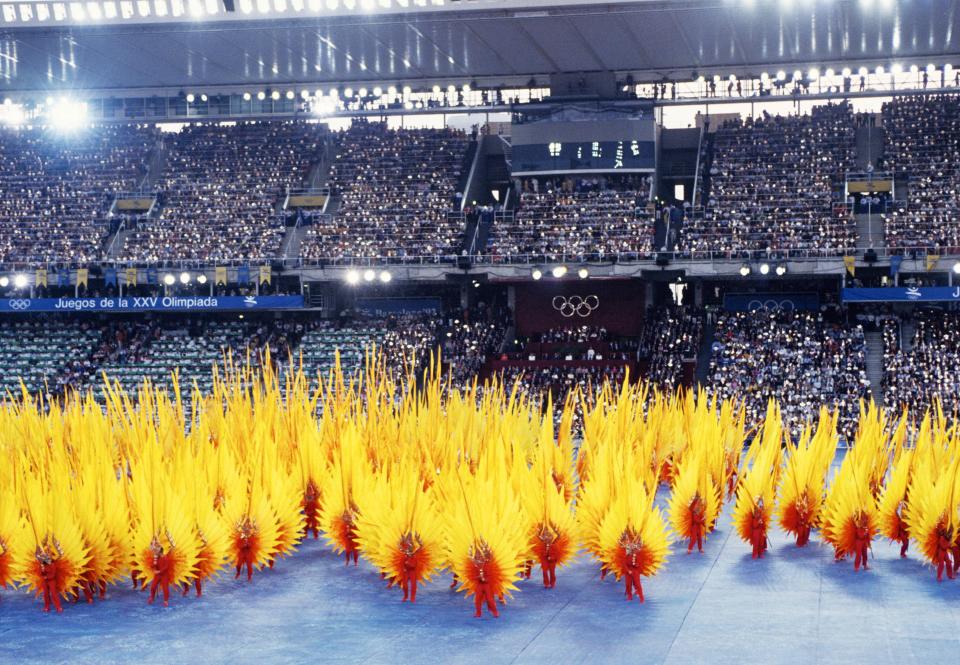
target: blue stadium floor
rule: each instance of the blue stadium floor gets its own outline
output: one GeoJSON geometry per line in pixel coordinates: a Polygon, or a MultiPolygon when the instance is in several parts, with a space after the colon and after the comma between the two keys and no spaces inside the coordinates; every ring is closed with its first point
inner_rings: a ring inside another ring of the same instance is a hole
{"type": "Polygon", "coordinates": [[[387,591],[372,567],[344,568],[342,561],[313,540],[273,571],[256,575],[251,585],[225,577],[211,584],[203,598],[175,599],[169,609],[147,606],[145,594],[115,588],[106,603],[68,606],[62,615],[42,615],[39,604],[22,593],[4,592],[0,606],[0,663],[193,663],[212,664],[332,662],[367,663],[622,663],[783,663],[894,664],[956,662],[960,651],[960,581],[937,584],[933,571],[912,557],[900,560],[897,547],[884,541],[874,544],[875,560],[869,572],[854,573],[851,561],[834,564],[830,548],[815,543],[800,551],[776,530],[767,559],[751,561],[748,546],[731,534],[728,509],[719,529],[708,539],[706,553],[688,555],[677,546],[664,572],[645,583],[646,604],[626,603],[620,584],[598,581],[597,568],[584,557],[558,574],[558,588],[547,592],[536,581],[539,570],[496,618],[473,619],[471,602],[447,590],[448,576],[423,589],[416,605],[401,604],[396,590],[387,591]]]}

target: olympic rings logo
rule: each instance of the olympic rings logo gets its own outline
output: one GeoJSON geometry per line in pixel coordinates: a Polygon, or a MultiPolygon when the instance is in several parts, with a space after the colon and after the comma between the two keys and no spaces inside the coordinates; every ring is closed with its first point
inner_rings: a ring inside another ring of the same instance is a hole
{"type": "Polygon", "coordinates": [[[30,300],[24,299],[11,299],[9,302],[9,307],[14,310],[22,311],[29,308],[31,304],[30,300]]]}
{"type": "Polygon", "coordinates": [[[783,311],[787,312],[795,310],[796,306],[792,300],[787,299],[781,300],[769,299],[764,301],[758,300],[752,300],[748,302],[747,311],[763,310],[775,312],[783,311]]]}
{"type": "Polygon", "coordinates": [[[585,318],[591,315],[599,306],[599,297],[595,295],[579,296],[581,295],[574,295],[570,296],[555,296],[552,301],[552,307],[566,318],[571,318],[575,316],[585,318]]]}

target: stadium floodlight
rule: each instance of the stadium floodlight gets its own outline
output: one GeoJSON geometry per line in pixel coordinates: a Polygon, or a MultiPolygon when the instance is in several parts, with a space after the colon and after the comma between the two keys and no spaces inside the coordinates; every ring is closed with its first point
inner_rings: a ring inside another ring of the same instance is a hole
{"type": "Polygon", "coordinates": [[[784,80],[786,75],[784,70],[779,70],[776,75],[776,77],[778,81],[782,81],[784,80]]]}
{"type": "Polygon", "coordinates": [[[909,69],[909,70],[911,74],[915,74],[919,73],[919,69],[917,65],[916,64],[912,64],[909,69]]]}
{"type": "Polygon", "coordinates": [[[191,93],[186,95],[186,99],[187,103],[192,104],[194,103],[195,99],[195,95],[191,93]]]}
{"type": "Polygon", "coordinates": [[[845,77],[850,77],[852,72],[851,73],[851,68],[847,67],[842,70],[842,76],[845,77]]]}
{"type": "Polygon", "coordinates": [[[761,263],[759,267],[759,270],[762,275],[766,275],[769,273],[770,269],[770,265],[767,263],[761,263]]]}
{"type": "Polygon", "coordinates": [[[542,278],[543,274],[541,270],[536,268],[532,270],[531,276],[533,280],[538,281],[542,278]]]}
{"type": "Polygon", "coordinates": [[[778,276],[783,276],[787,271],[787,265],[782,263],[777,265],[775,271],[778,276]]]}
{"type": "Polygon", "coordinates": [[[867,68],[865,67],[860,67],[858,71],[858,75],[862,77],[867,76],[869,72],[867,68]]]}
{"type": "Polygon", "coordinates": [[[261,101],[265,100],[266,96],[265,92],[260,90],[257,94],[257,99],[261,101]]]}
{"type": "Polygon", "coordinates": [[[926,70],[927,72],[931,74],[936,72],[936,66],[931,63],[927,65],[926,70]]]}
{"type": "Polygon", "coordinates": [[[392,279],[392,274],[388,270],[384,270],[380,272],[379,277],[380,281],[385,284],[390,282],[392,279]]]}
{"type": "Polygon", "coordinates": [[[383,95],[382,88],[379,86],[375,86],[373,89],[372,93],[375,97],[379,97],[383,95]]]}
{"type": "Polygon", "coordinates": [[[567,272],[567,267],[563,265],[559,265],[552,268],[551,273],[553,277],[559,279],[565,276],[567,272]]]}
{"type": "Polygon", "coordinates": [[[175,285],[176,279],[172,273],[168,273],[163,276],[163,281],[165,285],[170,286],[175,285]]]}
{"type": "Polygon", "coordinates": [[[179,279],[180,283],[185,285],[189,284],[191,280],[191,276],[189,272],[184,271],[180,274],[179,279]]]}
{"type": "Polygon", "coordinates": [[[309,91],[305,89],[303,89],[300,94],[301,98],[301,99],[305,101],[309,99],[310,95],[309,91]]]}
{"type": "Polygon", "coordinates": [[[360,280],[360,274],[356,269],[351,269],[346,272],[345,281],[350,285],[355,285],[359,284],[360,280]]]}
{"type": "Polygon", "coordinates": [[[70,131],[78,129],[85,123],[87,116],[87,104],[84,102],[62,98],[56,101],[47,109],[45,114],[47,122],[54,128],[60,131],[70,131]]]}
{"type": "Polygon", "coordinates": [[[367,97],[368,91],[365,87],[361,87],[358,91],[358,97],[363,98],[367,97]]]}
{"type": "Polygon", "coordinates": [[[13,283],[15,288],[19,289],[23,289],[27,284],[27,279],[26,275],[21,273],[14,276],[13,283]]]}
{"type": "Polygon", "coordinates": [[[395,97],[397,94],[397,89],[396,87],[391,85],[387,89],[387,94],[392,97],[395,97]]]}
{"type": "Polygon", "coordinates": [[[793,73],[793,80],[794,80],[798,81],[802,79],[803,75],[801,71],[796,69],[793,73]]]}
{"type": "Polygon", "coordinates": [[[885,70],[883,66],[881,65],[877,66],[875,70],[875,74],[879,76],[884,74],[885,70]]]}
{"type": "Polygon", "coordinates": [[[315,12],[320,11],[322,4],[321,0],[309,0],[308,4],[309,10],[315,12]]]}
{"type": "Polygon", "coordinates": [[[827,78],[833,78],[835,75],[835,71],[831,68],[827,68],[823,75],[827,78]]]}
{"type": "Polygon", "coordinates": [[[0,288],[4,288],[8,287],[10,283],[10,279],[6,276],[2,276],[1,278],[0,276],[0,288]]]}
{"type": "Polygon", "coordinates": [[[812,81],[816,81],[819,77],[819,70],[815,67],[808,69],[807,78],[812,81]]]}
{"type": "Polygon", "coordinates": [[[354,96],[354,92],[352,88],[347,86],[344,90],[344,97],[348,99],[352,98],[354,96]]]}
{"type": "Polygon", "coordinates": [[[441,90],[440,86],[438,85],[433,85],[432,90],[433,94],[436,95],[440,94],[441,90]]]}
{"type": "Polygon", "coordinates": [[[403,95],[408,96],[412,94],[412,88],[409,86],[404,86],[403,89],[403,95]]]}
{"type": "Polygon", "coordinates": [[[207,102],[208,100],[208,96],[204,93],[205,94],[201,94],[201,101],[203,102],[207,102]]]}
{"type": "Polygon", "coordinates": [[[749,276],[751,272],[751,268],[748,264],[744,264],[739,268],[740,275],[744,277],[749,276]]]}
{"type": "Polygon", "coordinates": [[[243,95],[243,100],[246,101],[250,101],[251,99],[251,94],[248,92],[244,92],[243,95]]]}
{"type": "Polygon", "coordinates": [[[205,274],[202,273],[197,276],[197,282],[202,285],[207,283],[208,279],[205,274]]]}
{"type": "Polygon", "coordinates": [[[375,271],[371,269],[364,270],[363,277],[364,281],[369,282],[373,282],[376,276],[375,271]]]}
{"type": "Polygon", "coordinates": [[[589,276],[589,272],[588,268],[584,267],[580,267],[578,271],[578,275],[580,279],[585,279],[589,276]]]}
{"type": "Polygon", "coordinates": [[[955,262],[952,268],[953,272],[956,274],[960,274],[960,261],[956,262],[955,262]]]}
{"type": "Polygon", "coordinates": [[[295,96],[295,94],[293,90],[288,90],[286,93],[286,99],[289,100],[293,100],[295,96]]]}
{"type": "Polygon", "coordinates": [[[280,99],[280,95],[279,91],[274,90],[271,94],[271,98],[273,101],[277,101],[280,99]]]}
{"type": "Polygon", "coordinates": [[[898,75],[902,73],[903,69],[901,64],[899,63],[894,63],[891,67],[891,74],[894,75],[898,75]]]}

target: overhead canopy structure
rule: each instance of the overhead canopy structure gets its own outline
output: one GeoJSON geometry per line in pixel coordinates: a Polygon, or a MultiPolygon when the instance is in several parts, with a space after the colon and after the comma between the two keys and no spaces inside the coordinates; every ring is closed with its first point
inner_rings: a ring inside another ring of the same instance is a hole
{"type": "Polygon", "coordinates": [[[895,61],[941,64],[960,51],[956,3],[951,0],[872,0],[817,2],[783,2],[779,0],[659,1],[608,4],[582,0],[578,3],[481,0],[462,1],[372,0],[369,10],[342,11],[346,3],[310,0],[239,0],[231,13],[212,0],[176,0],[181,12],[209,6],[217,12],[194,20],[188,15],[172,16],[172,0],[108,0],[60,3],[32,1],[0,3],[4,29],[0,34],[0,90],[21,91],[139,89],[208,86],[483,80],[519,83],[558,72],[614,71],[634,74],[638,79],[689,78],[691,74],[755,72],[820,63],[888,64],[895,61]],[[66,19],[36,21],[40,5],[63,5],[66,19]],[[22,21],[20,7],[30,5],[32,21],[22,21]],[[82,21],[69,13],[74,5],[83,7],[82,21]],[[151,9],[149,18],[135,14],[141,5],[151,9]],[[90,18],[92,6],[98,7],[99,19],[90,18]],[[135,13],[123,19],[122,7],[135,13]],[[166,8],[163,18],[156,15],[159,6],[166,8]]]}

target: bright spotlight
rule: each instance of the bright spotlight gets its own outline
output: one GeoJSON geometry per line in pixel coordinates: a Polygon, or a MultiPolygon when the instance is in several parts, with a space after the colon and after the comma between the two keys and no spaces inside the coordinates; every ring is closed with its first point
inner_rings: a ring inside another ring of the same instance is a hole
{"type": "Polygon", "coordinates": [[[13,281],[15,288],[20,289],[24,288],[27,284],[27,279],[26,275],[22,274],[16,274],[13,281]]]}
{"type": "Polygon", "coordinates": [[[879,76],[879,75],[883,75],[885,70],[883,66],[877,66],[875,70],[875,74],[879,76]]]}
{"type": "Polygon", "coordinates": [[[280,98],[280,92],[275,90],[271,94],[271,99],[274,101],[278,101],[280,98]]]}
{"type": "Polygon", "coordinates": [[[891,68],[891,72],[893,75],[897,75],[901,74],[903,70],[901,65],[898,63],[894,63],[891,68]]]}
{"type": "Polygon", "coordinates": [[[261,101],[265,100],[266,96],[265,92],[260,90],[257,94],[257,99],[261,101]]]}
{"type": "Polygon", "coordinates": [[[295,99],[294,98],[295,94],[293,90],[288,90],[286,93],[286,99],[291,100],[295,99]]]}
{"type": "Polygon", "coordinates": [[[70,131],[78,129],[85,123],[87,115],[87,104],[84,102],[64,98],[54,102],[46,112],[46,119],[52,127],[61,131],[70,131]]]}
{"type": "Polygon", "coordinates": [[[179,277],[180,283],[185,285],[190,283],[191,279],[190,273],[186,272],[182,272],[179,277]]]}
{"type": "Polygon", "coordinates": [[[542,271],[539,269],[534,269],[531,274],[532,278],[536,281],[541,279],[543,275],[542,271]]]}
{"type": "Polygon", "coordinates": [[[845,77],[850,77],[852,73],[850,68],[848,67],[847,67],[842,70],[842,76],[845,77]]]}
{"type": "Polygon", "coordinates": [[[364,281],[369,282],[375,281],[376,274],[374,270],[370,269],[364,271],[363,276],[364,281]]]}
{"type": "Polygon", "coordinates": [[[776,75],[776,79],[779,81],[783,81],[784,80],[786,75],[785,71],[781,70],[779,70],[776,75]]]}
{"type": "Polygon", "coordinates": [[[5,288],[9,286],[10,282],[9,277],[5,276],[1,276],[3,277],[0,277],[0,288],[5,288]]]}
{"type": "Polygon", "coordinates": [[[956,274],[960,274],[960,261],[956,262],[955,262],[952,268],[953,272],[956,274]]]}
{"type": "Polygon", "coordinates": [[[818,80],[819,76],[819,71],[816,67],[808,69],[807,78],[812,81],[818,80]]]}
{"type": "Polygon", "coordinates": [[[173,274],[168,273],[164,275],[163,280],[164,284],[168,286],[172,286],[177,281],[173,274]]]}
{"type": "Polygon", "coordinates": [[[385,270],[380,272],[379,278],[382,283],[389,283],[392,279],[392,275],[389,271],[385,270]]]}
{"type": "Polygon", "coordinates": [[[560,265],[555,267],[550,271],[554,278],[561,278],[565,276],[567,272],[566,266],[560,265]]]}
{"type": "Polygon", "coordinates": [[[741,276],[745,277],[749,275],[751,271],[750,265],[744,264],[740,267],[739,271],[741,276]]]}
{"type": "Polygon", "coordinates": [[[578,271],[578,275],[580,279],[586,279],[589,275],[589,270],[585,267],[581,267],[578,271]]]}
{"type": "Polygon", "coordinates": [[[207,283],[207,278],[205,274],[199,274],[197,278],[197,282],[202,285],[207,283]]]}
{"type": "Polygon", "coordinates": [[[762,275],[766,275],[769,273],[770,269],[770,265],[767,263],[762,263],[759,268],[759,270],[762,275]]]}
{"type": "Polygon", "coordinates": [[[867,76],[869,72],[867,68],[865,67],[860,67],[858,71],[858,75],[861,76],[867,76]]]}
{"type": "Polygon", "coordinates": [[[251,94],[248,92],[244,92],[243,95],[243,100],[246,101],[250,101],[251,99],[251,94]]]}
{"type": "Polygon", "coordinates": [[[787,273],[787,268],[785,264],[779,264],[778,266],[777,264],[775,271],[778,276],[782,276],[787,273]]]}
{"type": "Polygon", "coordinates": [[[360,273],[356,270],[351,269],[346,272],[345,281],[350,285],[355,285],[359,284],[361,278],[360,273]]]}
{"type": "Polygon", "coordinates": [[[195,95],[191,93],[186,95],[186,101],[191,104],[193,104],[195,100],[195,95]]]}

